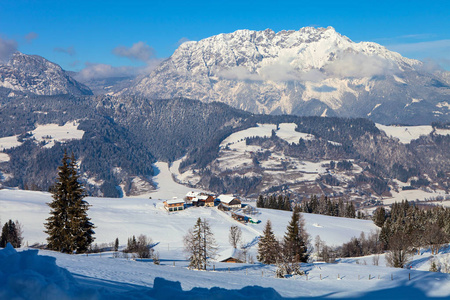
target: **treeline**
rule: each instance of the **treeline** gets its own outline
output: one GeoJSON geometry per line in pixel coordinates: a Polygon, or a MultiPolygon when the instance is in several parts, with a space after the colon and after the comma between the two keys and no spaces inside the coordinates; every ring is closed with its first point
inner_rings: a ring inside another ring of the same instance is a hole
{"type": "Polygon", "coordinates": [[[256,205],[259,208],[268,208],[273,209],[290,211],[292,210],[291,203],[288,195],[280,195],[276,196],[274,195],[266,196],[260,195],[257,200],[256,205]]]}
{"type": "Polygon", "coordinates": [[[328,263],[334,262],[339,257],[343,258],[348,257],[357,257],[369,255],[382,253],[382,248],[381,243],[379,239],[379,232],[373,232],[366,236],[362,231],[360,237],[354,237],[348,242],[344,243],[340,246],[336,247],[332,247],[328,246],[317,236],[314,244],[317,257],[318,260],[322,260],[328,263]]]}
{"type": "Polygon", "coordinates": [[[422,209],[417,206],[406,201],[399,203],[394,203],[390,211],[386,211],[383,207],[377,208],[373,216],[374,223],[381,228],[380,235],[380,240],[384,249],[389,250],[399,246],[405,247],[411,250],[415,249],[419,254],[422,247],[430,247],[433,254],[437,254],[442,245],[450,242],[450,209],[442,207],[434,207],[426,209],[422,209]],[[402,245],[398,245],[400,239],[402,245]]]}
{"type": "Polygon", "coordinates": [[[339,201],[332,200],[326,196],[319,197],[318,199],[316,195],[312,195],[310,200],[304,200],[300,205],[300,209],[302,212],[309,213],[326,215],[340,217],[353,218],[357,217],[361,219],[365,216],[360,212],[356,213],[355,205],[351,202],[344,203],[342,199],[337,200],[339,201]]]}

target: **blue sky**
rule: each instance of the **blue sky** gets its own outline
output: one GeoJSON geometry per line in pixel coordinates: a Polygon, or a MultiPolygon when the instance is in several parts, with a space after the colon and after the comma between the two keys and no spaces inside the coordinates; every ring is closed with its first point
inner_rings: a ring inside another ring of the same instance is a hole
{"type": "MultiPolygon", "coordinates": [[[[286,30],[296,30],[306,26],[324,27],[332,26],[340,33],[355,41],[375,41],[408,57],[423,60],[431,60],[450,71],[450,4],[445,1],[361,1],[236,1],[232,0],[198,1],[100,1],[0,0],[0,41],[8,47],[15,47],[21,52],[40,55],[59,64],[65,69],[78,71],[99,64],[104,67],[119,68],[153,65],[172,54],[182,40],[198,40],[221,33],[232,32],[239,29],[263,30],[269,27],[275,31],[286,30]]],[[[0,43],[0,56],[3,47],[0,43]]]]}

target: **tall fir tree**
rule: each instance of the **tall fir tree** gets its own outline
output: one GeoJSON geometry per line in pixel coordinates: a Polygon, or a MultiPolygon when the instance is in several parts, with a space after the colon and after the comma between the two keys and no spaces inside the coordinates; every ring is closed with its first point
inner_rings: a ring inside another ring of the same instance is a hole
{"type": "Polygon", "coordinates": [[[258,245],[258,253],[257,260],[265,264],[272,264],[276,263],[280,254],[280,248],[279,243],[276,238],[273,232],[272,227],[270,220],[268,220],[266,224],[265,228],[263,232],[263,236],[261,236],[258,245]]]}
{"type": "Polygon", "coordinates": [[[288,262],[307,262],[308,258],[307,248],[308,236],[306,232],[303,218],[300,212],[299,208],[295,207],[293,211],[292,217],[287,227],[287,231],[285,234],[283,242],[283,254],[288,262]]]}
{"type": "Polygon", "coordinates": [[[51,207],[50,216],[45,224],[46,232],[49,235],[47,239],[48,243],[48,248],[54,250],[66,253],[81,253],[86,252],[93,241],[94,227],[87,213],[89,205],[84,199],[86,195],[83,187],[79,181],[76,160],[73,154],[69,159],[65,151],[63,157],[61,166],[58,167],[58,175],[56,183],[51,190],[53,201],[47,204],[51,207]]]}

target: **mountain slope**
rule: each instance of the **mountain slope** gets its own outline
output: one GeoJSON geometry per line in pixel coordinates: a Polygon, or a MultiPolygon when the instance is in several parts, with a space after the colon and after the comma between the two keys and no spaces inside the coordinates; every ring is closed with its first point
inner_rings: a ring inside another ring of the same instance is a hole
{"type": "Polygon", "coordinates": [[[223,102],[235,107],[255,113],[337,116],[366,117],[381,123],[428,123],[448,118],[449,110],[445,103],[450,103],[450,89],[443,75],[427,73],[423,70],[421,62],[406,58],[375,43],[365,42],[355,43],[330,27],[326,29],[308,27],[295,31],[283,31],[276,33],[269,29],[262,31],[239,30],[229,34],[221,34],[196,42],[190,41],[181,45],[170,58],[163,62],[149,75],[136,81],[134,85],[120,93],[131,94],[155,98],[187,97],[207,102],[216,101],[223,102]]]}
{"type": "Polygon", "coordinates": [[[74,79],[58,65],[49,61],[42,57],[35,55],[26,55],[17,51],[6,64],[0,64],[0,87],[7,90],[2,92],[6,94],[10,97],[23,94],[48,95],[68,94],[77,95],[92,95],[91,90],[87,87],[74,79]]]}

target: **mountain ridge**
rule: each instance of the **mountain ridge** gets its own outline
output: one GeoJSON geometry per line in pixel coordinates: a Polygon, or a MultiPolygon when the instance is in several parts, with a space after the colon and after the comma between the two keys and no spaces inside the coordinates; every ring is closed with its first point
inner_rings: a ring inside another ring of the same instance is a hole
{"type": "Polygon", "coordinates": [[[58,65],[38,55],[27,55],[19,52],[15,52],[6,64],[0,64],[0,86],[8,91],[8,97],[12,97],[25,94],[26,95],[32,94],[37,95],[50,95],[69,94],[78,96],[87,95],[92,95],[92,91],[86,86],[77,81],[58,65]]]}
{"type": "Polygon", "coordinates": [[[153,98],[165,98],[182,97],[198,99],[204,102],[218,101],[253,113],[276,114],[316,115],[352,117],[365,117],[384,124],[406,122],[409,118],[415,124],[428,123],[445,120],[449,114],[448,109],[440,107],[438,103],[450,103],[450,90],[444,75],[426,73],[422,62],[404,57],[378,44],[371,42],[354,43],[348,38],[336,32],[333,27],[323,28],[304,27],[298,31],[281,31],[276,33],[269,29],[262,31],[240,30],[226,34],[221,34],[198,41],[188,41],[179,46],[173,55],[159,65],[150,75],[137,79],[134,84],[118,93],[119,95],[130,94],[153,98]],[[421,99],[421,103],[413,99],[421,99]],[[392,110],[393,103],[396,110],[392,110]]]}

